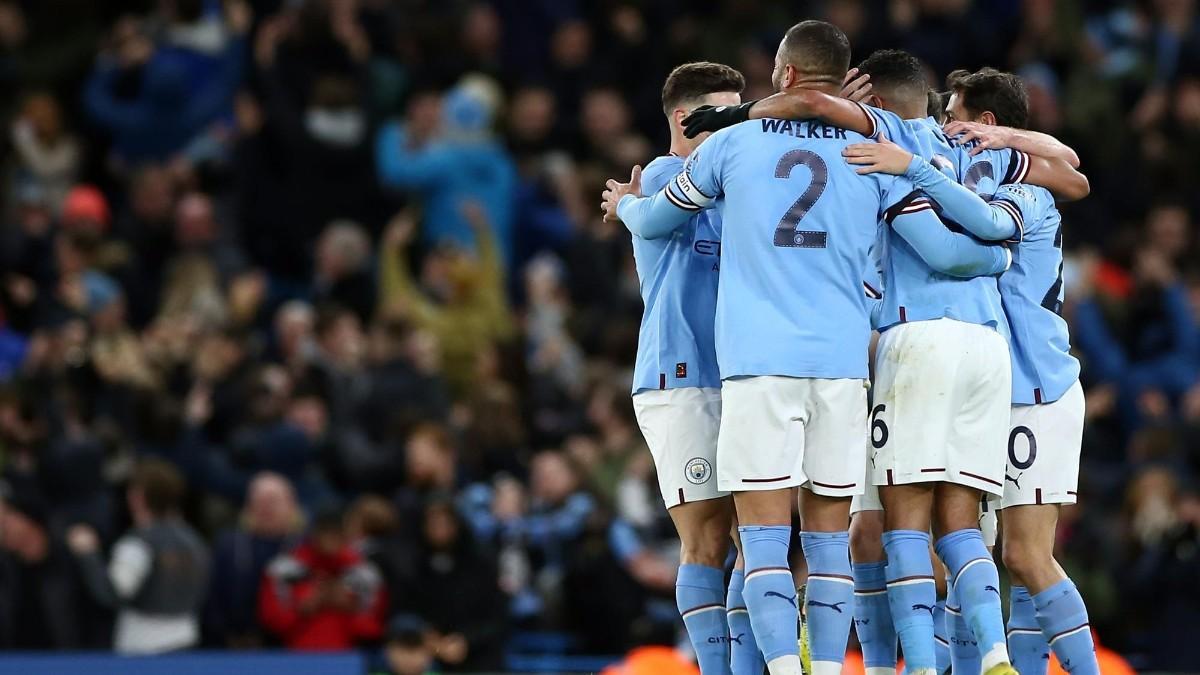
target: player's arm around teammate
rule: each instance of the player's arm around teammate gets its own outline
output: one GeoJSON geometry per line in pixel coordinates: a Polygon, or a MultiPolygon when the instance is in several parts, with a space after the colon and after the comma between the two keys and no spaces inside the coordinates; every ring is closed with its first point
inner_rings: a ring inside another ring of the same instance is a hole
{"type": "MultiPolygon", "coordinates": [[[[717,435],[721,413],[721,397],[713,334],[718,274],[714,259],[719,246],[719,217],[714,211],[673,210],[657,218],[627,217],[623,221],[631,233],[645,310],[639,337],[633,398],[637,420],[655,462],[661,494],[681,541],[681,561],[676,586],[677,605],[704,675],[761,675],[763,665],[742,599],[743,575],[736,569],[726,597],[725,568],[734,509],[729,494],[718,490],[715,472],[717,435]]],[[[738,72],[722,64],[686,63],[672,71],[664,86],[662,100],[671,131],[671,152],[648,164],[644,175],[647,188],[656,192],[682,169],[684,159],[705,139],[685,139],[680,121],[700,103],[737,104],[745,81],[738,72]]],[[[606,219],[614,219],[621,196],[641,194],[643,171],[635,166],[628,184],[610,181],[603,206],[606,219]]]]}
{"type": "MultiPolygon", "coordinates": [[[[1057,521],[1061,505],[1075,503],[1084,416],[1084,397],[1078,380],[1079,364],[1070,354],[1067,326],[1059,315],[1063,300],[1062,220],[1047,193],[1021,184],[1001,187],[998,195],[1024,224],[1025,238],[1018,248],[1018,264],[1013,274],[1002,276],[1000,288],[1013,330],[1013,395],[1005,483],[999,510],[1005,563],[1013,578],[1009,638],[1016,664],[1022,673],[1045,673],[1045,655],[1051,648],[1067,669],[1076,674],[1099,673],[1084,600],[1053,556],[1057,521]]],[[[955,118],[985,125],[1024,126],[1027,116],[1023,87],[1016,76],[987,69],[950,80],[955,87],[951,107],[955,118]]]]}

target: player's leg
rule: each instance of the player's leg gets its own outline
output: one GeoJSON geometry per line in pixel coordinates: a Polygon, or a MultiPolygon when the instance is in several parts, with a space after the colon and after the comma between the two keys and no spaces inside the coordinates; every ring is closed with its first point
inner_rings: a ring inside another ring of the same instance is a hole
{"type": "Polygon", "coordinates": [[[801,671],[797,641],[797,598],[788,558],[794,495],[793,489],[804,481],[802,461],[804,428],[792,411],[796,378],[751,377],[725,380],[723,388],[723,411],[717,457],[719,488],[733,492],[746,571],[743,593],[754,634],[772,675],[796,675],[801,671]]]}
{"type": "Polygon", "coordinates": [[[945,456],[954,410],[949,394],[954,388],[960,350],[953,340],[938,342],[938,336],[947,329],[940,322],[928,321],[902,324],[886,331],[880,338],[876,360],[876,389],[871,414],[872,482],[878,486],[885,516],[883,541],[887,562],[888,603],[909,671],[933,673],[937,667],[933,613],[937,602],[934,570],[929,553],[933,484],[943,478],[947,464],[945,456]]]}
{"type": "Polygon", "coordinates": [[[863,498],[856,498],[852,510],[850,530],[850,548],[855,586],[854,601],[854,616],[855,626],[862,652],[867,675],[893,675],[897,660],[897,638],[887,600],[886,583],[886,556],[883,549],[882,538],[884,526],[884,514],[878,503],[878,489],[868,484],[863,498]]]}
{"type": "Polygon", "coordinates": [[[938,555],[945,564],[951,580],[957,604],[976,638],[981,655],[983,671],[1009,662],[999,589],[1000,585],[997,568],[977,526],[977,516],[980,498],[979,490],[966,486],[944,483],[938,486],[935,523],[935,529],[940,535],[936,547],[938,555]]]}
{"type": "Polygon", "coordinates": [[[866,473],[866,386],[863,380],[840,379],[828,380],[808,380],[803,466],[807,481],[800,492],[801,540],[809,571],[806,587],[806,613],[813,674],[836,675],[841,672],[854,615],[854,582],[849,549],[849,516],[853,497],[862,494],[866,473]]]}
{"type": "Polygon", "coordinates": [[[765,665],[762,654],[755,639],[746,605],[743,596],[745,577],[745,565],[736,520],[730,534],[738,552],[729,584],[726,602],[731,668],[733,675],[762,675],[765,665]]]}
{"type": "Polygon", "coordinates": [[[725,602],[724,565],[728,550],[733,507],[731,498],[718,490],[714,470],[720,415],[720,391],[715,389],[682,388],[641,392],[633,397],[634,409],[641,429],[655,462],[660,490],[681,542],[681,561],[676,584],[677,605],[702,672],[708,674],[724,675],[730,672],[725,602]]]}
{"type": "Polygon", "coordinates": [[[887,561],[886,569],[887,596],[894,626],[905,655],[907,670],[912,673],[928,673],[936,670],[936,659],[933,614],[936,603],[936,586],[933,566],[928,552],[930,544],[929,525],[933,494],[932,484],[917,483],[909,485],[879,486],[880,497],[884,508],[885,528],[882,539],[887,561]]]}
{"type": "Polygon", "coordinates": [[[676,601],[703,675],[730,673],[730,657],[727,628],[724,563],[728,553],[732,505],[728,496],[714,499],[680,504],[667,511],[675,525],[681,541],[681,560],[676,583],[676,601]]]}
{"type": "Polygon", "coordinates": [[[1001,515],[1005,565],[1014,576],[1014,590],[1013,617],[1010,621],[1010,639],[1016,652],[1020,643],[1033,663],[1048,647],[1053,650],[1061,663],[1074,673],[1097,673],[1098,668],[1085,605],[1078,591],[1053,557],[1054,536],[1060,505],[1075,503],[1084,412],[1084,399],[1081,386],[1077,382],[1055,402],[1025,406],[1013,406],[1008,448],[1008,462],[1001,515]],[[1031,627],[1039,627],[1041,636],[1031,631],[1031,627]]]}
{"type": "Polygon", "coordinates": [[[1005,447],[1011,397],[1010,355],[1007,343],[1001,335],[985,326],[948,321],[943,337],[953,340],[960,356],[954,387],[949,396],[957,408],[952,418],[952,432],[948,438],[946,482],[939,485],[936,499],[934,525],[938,540],[936,548],[951,578],[956,600],[978,643],[983,671],[989,675],[1014,672],[1009,661],[996,565],[978,526],[980,498],[983,492],[999,495],[1004,485],[1005,447]]]}
{"type": "Polygon", "coordinates": [[[853,621],[854,583],[849,554],[849,536],[847,530],[850,502],[849,498],[823,496],[802,488],[800,492],[800,507],[802,527],[801,541],[809,572],[806,584],[806,608],[812,657],[812,674],[817,675],[838,675],[842,670],[850,628],[853,621]]]}
{"type": "MultiPolygon", "coordinates": [[[[1031,557],[1031,552],[1040,547],[1036,540],[1046,535],[1042,532],[1044,525],[1041,518],[1022,518],[1021,511],[1029,509],[1057,511],[1057,505],[1015,506],[1001,511],[1004,521],[1004,562],[1011,576],[1010,609],[1007,632],[1010,649],[1014,665],[1022,675],[1043,675],[1048,671],[1049,645],[1038,623],[1035,606],[1025,581],[1018,571],[1031,557]],[[1022,552],[1008,550],[1010,545],[1016,549],[1026,546],[1022,552]]],[[[1048,536],[1052,548],[1057,513],[1049,513],[1050,530],[1048,536]]],[[[1045,582],[1044,588],[1060,580],[1055,578],[1045,582]]]]}
{"type": "Polygon", "coordinates": [[[1040,656],[1043,645],[1048,644],[1065,668],[1076,674],[1099,673],[1086,607],[1076,587],[1053,558],[1053,545],[1059,505],[1023,505],[1005,508],[1001,511],[1005,564],[1026,589],[1024,596],[1032,600],[1023,604],[1025,608],[1021,628],[1028,628],[1030,613],[1041,633],[1037,636],[1027,633],[1018,634],[1018,641],[1034,650],[1033,655],[1040,656]]]}
{"type": "MultiPolygon", "coordinates": [[[[976,673],[981,672],[981,655],[977,641],[962,612],[961,604],[947,578],[947,596],[946,627],[951,667],[951,672],[963,672],[976,673]]],[[[985,546],[991,551],[996,543],[996,510],[988,501],[982,501],[980,508],[979,523],[985,546]]]]}
{"type": "Polygon", "coordinates": [[[792,488],[734,493],[746,571],[743,595],[748,609],[752,628],[771,675],[797,675],[801,672],[797,641],[797,596],[788,558],[791,530],[792,488]]]}
{"type": "Polygon", "coordinates": [[[931,562],[934,568],[935,586],[937,601],[933,615],[934,622],[935,652],[936,669],[938,673],[947,673],[951,667],[951,660],[948,628],[949,624],[946,609],[947,605],[949,580],[944,566],[931,547],[930,552],[931,562]]]}

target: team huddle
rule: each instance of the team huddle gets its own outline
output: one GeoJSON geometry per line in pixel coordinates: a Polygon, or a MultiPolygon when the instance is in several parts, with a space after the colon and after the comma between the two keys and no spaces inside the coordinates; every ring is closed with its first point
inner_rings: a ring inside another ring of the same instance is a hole
{"type": "Polygon", "coordinates": [[[671,126],[671,153],[634,170],[628,184],[610,180],[602,208],[631,231],[644,306],[632,393],[636,415],[654,459],[662,495],[682,541],[677,603],[704,675],[840,674],[853,624],[869,675],[895,674],[899,643],[908,673],[1046,673],[1051,649],[1067,672],[1099,673],[1084,602],[1052,555],[1058,508],[1075,501],[1085,403],[1063,318],[1062,232],[1055,199],[1081,199],[1089,190],[1074,152],[1050,136],[1027,131],[1028,99],[1018,77],[990,69],[950,74],[947,96],[930,91],[921,61],[903,51],[879,51],[851,71],[847,36],[827,22],[806,21],[791,27],[779,45],[772,78],[777,94],[742,104],[743,77],[730,67],[706,62],[678,66],[663,87],[663,107],[671,126]],[[798,592],[788,560],[794,495],[798,497],[806,581],[798,592]],[[1006,627],[993,557],[998,515],[1004,560],[1014,584],[1006,627]],[[739,553],[727,586],[725,566],[731,538],[739,553]]]}

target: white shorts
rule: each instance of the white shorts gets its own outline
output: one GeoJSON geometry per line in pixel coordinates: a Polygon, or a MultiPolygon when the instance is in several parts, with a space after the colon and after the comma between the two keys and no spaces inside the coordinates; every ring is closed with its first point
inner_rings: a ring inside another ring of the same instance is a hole
{"type": "Polygon", "coordinates": [[[724,380],[722,389],[723,407],[717,457],[717,476],[720,489],[731,491],[769,490],[802,486],[821,496],[851,497],[863,490],[866,435],[866,381],[858,379],[823,379],[774,376],[757,376],[724,380]]]}
{"type": "Polygon", "coordinates": [[[1031,405],[1015,405],[1011,407],[1011,428],[1007,437],[1007,467],[1001,507],[1041,504],[1074,504],[1076,500],[1086,397],[1078,380],[1062,397],[1053,402],[1031,405]]]}
{"type": "Polygon", "coordinates": [[[717,440],[721,416],[721,389],[689,387],[673,389],[641,391],[632,397],[636,417],[653,459],[663,500],[668,509],[683,503],[713,499],[728,495],[718,490],[714,471],[717,453],[717,440]]]}
{"type": "Polygon", "coordinates": [[[868,511],[882,511],[883,509],[879,494],[878,486],[873,483],[870,461],[864,463],[865,472],[864,489],[862,494],[854,496],[851,503],[851,507],[850,511],[851,515],[861,512],[868,511]]]}
{"type": "Polygon", "coordinates": [[[1011,377],[1009,349],[1003,336],[988,327],[947,319],[901,324],[882,333],[876,356],[876,391],[871,415],[872,481],[876,486],[930,482],[952,482],[999,495],[1003,489],[1005,458],[1004,437],[1008,428],[1011,397],[1011,377]]]}

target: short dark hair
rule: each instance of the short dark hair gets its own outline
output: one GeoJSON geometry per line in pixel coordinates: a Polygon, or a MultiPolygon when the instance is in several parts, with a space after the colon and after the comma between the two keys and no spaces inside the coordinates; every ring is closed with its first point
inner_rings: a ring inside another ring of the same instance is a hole
{"type": "Polygon", "coordinates": [[[975,117],[987,111],[992,112],[998,125],[1019,128],[1024,128],[1028,125],[1029,109],[1029,99],[1024,83],[1017,75],[988,67],[973,73],[966,70],[955,70],[947,76],[947,87],[954,93],[959,95],[965,108],[975,117]]]}
{"type": "Polygon", "coordinates": [[[931,89],[927,93],[927,116],[932,117],[940,123],[945,122],[946,115],[945,110],[947,104],[948,96],[947,92],[941,92],[931,89]]]}
{"type": "Polygon", "coordinates": [[[791,65],[804,75],[825,79],[840,84],[844,78],[849,67],[851,52],[848,38],[838,27],[830,23],[814,20],[806,20],[791,27],[784,36],[780,51],[787,64],[791,65]]]}
{"type": "Polygon", "coordinates": [[[917,57],[906,51],[894,49],[876,50],[857,66],[861,74],[870,74],[870,81],[874,89],[881,91],[886,95],[901,96],[915,100],[919,97],[926,96],[929,90],[925,66],[917,57]]]}
{"type": "Polygon", "coordinates": [[[139,491],[149,512],[157,517],[162,517],[170,514],[179,508],[185,493],[185,482],[179,471],[172,465],[164,461],[155,459],[149,459],[141,461],[134,470],[130,480],[130,487],[139,491]]]}
{"type": "Polygon", "coordinates": [[[741,93],[745,87],[745,79],[739,71],[727,65],[710,62],[692,62],[677,66],[668,76],[662,89],[662,103],[664,113],[669,115],[673,109],[685,102],[696,100],[710,93],[731,92],[741,93]]]}

